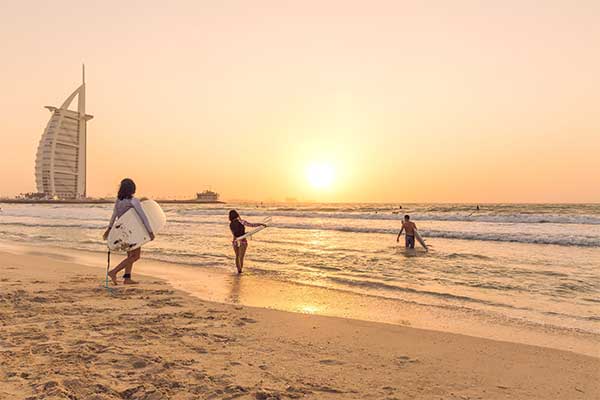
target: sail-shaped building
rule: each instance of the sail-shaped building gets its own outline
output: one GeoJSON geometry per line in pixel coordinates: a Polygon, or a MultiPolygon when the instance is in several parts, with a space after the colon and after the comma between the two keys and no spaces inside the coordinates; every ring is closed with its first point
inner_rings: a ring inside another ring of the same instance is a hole
{"type": "Polygon", "coordinates": [[[45,194],[48,198],[69,199],[78,199],[86,197],[86,122],[93,117],[85,113],[85,70],[83,70],[83,78],[82,83],[64,102],[59,108],[49,106],[45,106],[52,114],[39,143],[36,157],[35,172],[37,191],[45,194]],[[77,111],[69,109],[76,96],[77,98],[77,111]]]}

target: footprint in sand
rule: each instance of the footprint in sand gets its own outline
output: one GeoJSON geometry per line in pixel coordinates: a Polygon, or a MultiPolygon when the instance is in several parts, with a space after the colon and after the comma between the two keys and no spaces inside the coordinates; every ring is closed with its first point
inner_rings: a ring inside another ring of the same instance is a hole
{"type": "Polygon", "coordinates": [[[146,361],[142,360],[137,360],[132,363],[133,368],[138,369],[146,367],[147,365],[146,361]]]}
{"type": "Polygon", "coordinates": [[[151,291],[151,293],[159,295],[173,295],[175,292],[173,290],[167,289],[158,289],[160,290],[155,290],[151,291]]]}
{"type": "Polygon", "coordinates": [[[151,385],[149,383],[147,388],[145,385],[142,385],[130,388],[120,393],[121,397],[125,399],[133,399],[156,400],[160,400],[166,398],[163,394],[151,385]]]}
{"type": "Polygon", "coordinates": [[[189,318],[193,318],[195,317],[194,313],[190,312],[184,312],[180,314],[181,317],[191,319],[189,318]]]}
{"type": "Polygon", "coordinates": [[[149,301],[147,304],[152,307],[156,308],[169,307],[167,306],[174,307],[182,307],[182,304],[179,303],[170,299],[154,299],[156,300],[149,301]]]}
{"type": "Polygon", "coordinates": [[[260,400],[279,400],[281,399],[281,395],[279,393],[275,392],[271,392],[263,391],[262,390],[255,393],[255,399],[260,400]]]}
{"type": "Polygon", "coordinates": [[[227,312],[223,310],[212,309],[208,309],[207,311],[208,313],[212,313],[223,314],[227,312]]]}
{"type": "Polygon", "coordinates": [[[408,356],[398,356],[396,360],[396,364],[397,364],[400,366],[406,366],[413,363],[418,363],[419,361],[418,359],[414,359],[408,356]]]}
{"type": "Polygon", "coordinates": [[[325,365],[343,365],[344,363],[338,360],[332,359],[322,359],[324,360],[320,360],[319,363],[325,365]]]}

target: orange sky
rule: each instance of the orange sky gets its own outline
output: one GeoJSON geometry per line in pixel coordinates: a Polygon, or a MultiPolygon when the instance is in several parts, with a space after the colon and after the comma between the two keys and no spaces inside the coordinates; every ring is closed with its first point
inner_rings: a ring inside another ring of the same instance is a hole
{"type": "Polygon", "coordinates": [[[227,199],[343,201],[600,202],[600,1],[441,1],[437,2],[393,1],[219,1],[213,2],[185,1],[101,1],[7,2],[0,8],[0,48],[2,52],[0,139],[0,196],[35,190],[33,170],[36,147],[50,114],[43,105],[59,105],[79,85],[81,61],[87,63],[87,112],[94,115],[88,126],[88,195],[113,194],[120,179],[128,175],[137,181],[140,195],[189,197],[210,185],[227,199]],[[335,173],[330,187],[314,188],[306,178],[306,171],[313,162],[328,165],[335,173]]]}

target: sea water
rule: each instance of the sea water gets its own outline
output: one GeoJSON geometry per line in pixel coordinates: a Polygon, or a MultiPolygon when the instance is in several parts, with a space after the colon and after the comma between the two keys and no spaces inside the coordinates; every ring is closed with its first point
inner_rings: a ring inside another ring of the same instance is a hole
{"type": "MultiPolygon", "coordinates": [[[[274,281],[321,288],[388,302],[407,303],[498,318],[593,335],[600,335],[600,204],[494,204],[477,206],[469,204],[304,204],[278,204],[244,203],[209,205],[193,204],[165,205],[168,224],[154,242],[143,248],[144,257],[210,270],[236,271],[228,222],[228,211],[235,208],[249,222],[260,222],[267,217],[273,217],[271,226],[250,240],[245,267],[250,274],[274,281]],[[404,237],[397,243],[396,238],[404,214],[409,214],[430,247],[430,251],[404,249],[404,237]]],[[[39,243],[79,250],[106,251],[101,237],[112,212],[112,205],[19,205],[2,205],[0,216],[0,236],[3,240],[39,243]]]]}

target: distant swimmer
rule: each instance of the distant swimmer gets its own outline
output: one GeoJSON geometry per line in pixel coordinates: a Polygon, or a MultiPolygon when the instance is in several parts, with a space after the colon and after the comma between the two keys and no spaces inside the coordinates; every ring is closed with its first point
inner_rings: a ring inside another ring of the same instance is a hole
{"type": "Polygon", "coordinates": [[[405,231],[405,248],[415,249],[415,231],[417,228],[415,222],[410,221],[410,217],[408,214],[404,216],[404,220],[402,223],[402,227],[397,237],[397,242],[399,242],[400,237],[403,231],[405,231]]]}
{"type": "Polygon", "coordinates": [[[477,212],[480,211],[480,207],[481,206],[477,205],[475,211],[474,211],[467,216],[468,217],[470,217],[477,212]]]}

